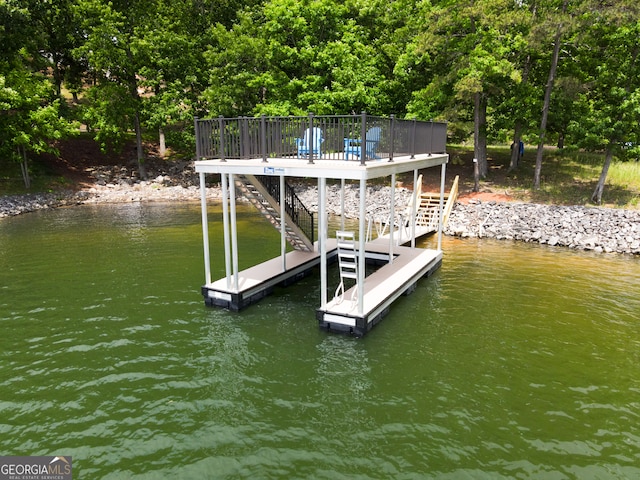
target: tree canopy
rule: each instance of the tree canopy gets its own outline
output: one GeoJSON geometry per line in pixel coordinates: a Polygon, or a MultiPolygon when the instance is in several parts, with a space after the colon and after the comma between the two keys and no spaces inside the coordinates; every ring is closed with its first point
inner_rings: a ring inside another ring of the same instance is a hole
{"type": "MultiPolygon", "coordinates": [[[[194,117],[361,113],[446,120],[452,141],[473,141],[481,175],[486,175],[486,142],[516,143],[521,140],[540,145],[550,143],[606,152],[621,157],[638,148],[640,105],[639,44],[640,16],[633,0],[271,0],[0,0],[0,161],[25,161],[29,153],[51,148],[52,141],[74,131],[74,119],[86,124],[104,148],[117,147],[132,131],[137,135],[139,172],[144,175],[143,131],[154,132],[174,145],[190,145],[194,117]]],[[[542,159],[540,150],[534,184],[538,186],[542,159]]],[[[516,151],[510,168],[518,168],[516,151]]]]}

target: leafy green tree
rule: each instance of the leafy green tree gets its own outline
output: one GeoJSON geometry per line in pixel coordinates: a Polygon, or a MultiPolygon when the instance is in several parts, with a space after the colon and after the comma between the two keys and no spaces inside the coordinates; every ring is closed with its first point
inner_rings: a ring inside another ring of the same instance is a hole
{"type": "MultiPolygon", "coordinates": [[[[292,0],[271,0],[266,2],[261,10],[246,10],[232,28],[218,24],[213,30],[213,42],[206,56],[211,75],[210,86],[205,93],[213,114],[300,114],[310,111],[321,114],[358,112],[365,110],[374,114],[389,113],[390,109],[403,108],[402,83],[393,78],[397,59],[402,51],[396,41],[405,41],[410,35],[397,2],[375,2],[323,0],[301,2],[292,0]]],[[[402,0],[401,5],[411,6],[412,2],[402,0]]]]}
{"type": "Polygon", "coordinates": [[[35,74],[24,67],[15,65],[7,75],[0,75],[0,110],[4,113],[0,114],[0,130],[2,137],[0,144],[0,156],[20,163],[25,187],[30,188],[30,177],[28,159],[30,153],[57,152],[50,142],[72,134],[77,131],[77,127],[72,124],[62,117],[60,113],[60,99],[56,98],[51,83],[40,74],[35,74]]]}
{"type": "Polygon", "coordinates": [[[83,28],[86,42],[75,50],[77,58],[86,61],[96,81],[86,94],[90,102],[85,111],[85,118],[96,133],[96,137],[104,148],[121,146],[132,129],[136,135],[138,170],[143,179],[146,175],[144,166],[145,156],[142,141],[143,127],[157,129],[162,141],[166,128],[192,131],[192,116],[207,113],[206,107],[202,104],[203,94],[210,80],[203,53],[216,35],[209,32],[210,25],[232,25],[236,17],[236,9],[246,5],[252,5],[254,1],[229,0],[220,2],[155,0],[78,0],[84,20],[83,28]]]}
{"type": "MultiPolygon", "coordinates": [[[[240,11],[244,8],[250,9],[259,0],[229,0],[214,2],[198,0],[188,0],[181,2],[163,0],[156,3],[157,13],[147,24],[146,42],[150,45],[148,60],[140,71],[140,85],[147,93],[143,99],[143,127],[159,131],[161,154],[164,150],[164,134],[172,144],[187,147],[193,146],[193,116],[210,115],[210,109],[204,100],[203,94],[210,84],[219,85],[219,79],[211,77],[204,54],[216,40],[218,27],[231,28],[236,22],[240,11]]],[[[259,57],[262,52],[255,52],[259,57]]]]}
{"type": "Polygon", "coordinates": [[[584,104],[588,106],[583,117],[578,121],[572,123],[573,134],[579,139],[578,145],[589,150],[605,151],[605,157],[601,173],[592,197],[595,203],[601,203],[608,170],[614,155],[622,153],[623,146],[639,137],[638,118],[640,118],[640,19],[636,5],[620,1],[615,9],[593,9],[588,16],[592,27],[589,32],[589,42],[585,41],[581,63],[590,74],[585,83],[584,104]]]}
{"type": "Polygon", "coordinates": [[[34,3],[9,1],[0,3],[0,30],[3,35],[4,48],[0,54],[0,160],[19,161],[25,186],[29,189],[31,180],[28,160],[30,153],[55,152],[52,142],[78,130],[71,123],[62,117],[60,100],[55,93],[51,83],[45,76],[37,71],[41,66],[37,60],[41,45],[30,7],[34,7],[34,3]]]}
{"type": "Polygon", "coordinates": [[[545,88],[539,131],[538,145],[536,157],[536,163],[534,173],[534,189],[539,189],[543,157],[543,152],[547,130],[547,124],[551,101],[551,97],[555,83],[557,69],[560,56],[560,52],[563,40],[574,28],[573,19],[571,13],[568,13],[569,4],[569,0],[563,0],[562,5],[559,11],[553,8],[549,9],[543,26],[555,25],[555,30],[553,34],[553,45],[548,76],[545,88]]]}
{"type": "Polygon", "coordinates": [[[512,48],[516,45],[512,33],[512,26],[517,20],[517,13],[522,7],[510,1],[476,0],[444,0],[431,4],[426,2],[420,21],[420,49],[435,62],[433,70],[439,73],[427,89],[431,92],[438,90],[450,90],[453,94],[446,99],[455,109],[471,107],[473,112],[474,138],[474,154],[478,163],[478,176],[485,177],[488,172],[486,153],[487,131],[487,110],[490,99],[510,82],[518,82],[522,75],[514,63],[512,48]]]}
{"type": "Polygon", "coordinates": [[[84,114],[86,122],[96,131],[96,138],[105,149],[110,145],[116,147],[122,145],[129,129],[134,128],[136,137],[138,169],[141,178],[146,178],[141,126],[142,99],[139,84],[140,72],[148,60],[150,45],[145,36],[148,30],[148,24],[156,13],[154,0],[135,0],[131,1],[119,0],[108,2],[100,0],[81,0],[80,4],[83,15],[86,40],[84,44],[76,50],[76,55],[86,61],[95,74],[96,82],[88,91],[87,96],[90,102],[84,114]]]}
{"type": "Polygon", "coordinates": [[[63,81],[68,83],[76,94],[82,81],[82,77],[85,66],[80,64],[73,54],[73,50],[83,44],[82,31],[79,27],[81,22],[75,0],[59,0],[33,1],[30,8],[33,25],[36,31],[40,46],[38,52],[41,57],[41,64],[44,71],[50,70],[57,95],[61,95],[63,81]]]}

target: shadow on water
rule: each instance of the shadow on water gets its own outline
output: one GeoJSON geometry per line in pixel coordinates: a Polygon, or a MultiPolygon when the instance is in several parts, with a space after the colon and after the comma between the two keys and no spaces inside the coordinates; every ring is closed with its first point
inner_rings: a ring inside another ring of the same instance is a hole
{"type": "MultiPolygon", "coordinates": [[[[68,208],[5,219],[0,224],[0,326],[5,334],[0,339],[0,445],[5,455],[72,455],[77,478],[523,478],[632,478],[640,476],[640,332],[639,259],[512,243],[444,238],[444,266],[431,277],[420,281],[414,293],[397,301],[388,316],[362,340],[319,331],[314,313],[319,301],[319,279],[310,276],[239,313],[205,307],[199,292],[203,274],[199,206],[154,204],[68,208]]],[[[241,211],[239,248],[244,262],[251,264],[279,253],[279,235],[247,209],[241,211]]],[[[222,275],[218,212],[211,212],[215,273],[222,275]]]]}

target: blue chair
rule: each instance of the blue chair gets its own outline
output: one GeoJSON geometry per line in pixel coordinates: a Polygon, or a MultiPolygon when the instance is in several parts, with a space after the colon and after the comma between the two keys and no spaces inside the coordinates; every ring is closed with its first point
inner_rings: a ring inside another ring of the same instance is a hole
{"type": "MultiPolygon", "coordinates": [[[[377,149],[381,139],[382,133],[382,129],[379,127],[373,127],[366,131],[366,139],[365,154],[367,159],[381,159],[377,154],[377,149]]],[[[344,138],[344,146],[345,160],[349,160],[349,156],[352,155],[360,158],[361,152],[361,146],[362,142],[361,139],[354,139],[344,138]]]]}
{"type": "Polygon", "coordinates": [[[297,153],[299,157],[309,156],[310,153],[318,158],[322,158],[321,146],[324,141],[323,131],[318,127],[313,127],[313,129],[308,129],[305,131],[304,138],[296,138],[297,153]],[[311,138],[311,130],[313,130],[313,138],[311,138]],[[309,145],[312,140],[313,145],[309,145]]]}

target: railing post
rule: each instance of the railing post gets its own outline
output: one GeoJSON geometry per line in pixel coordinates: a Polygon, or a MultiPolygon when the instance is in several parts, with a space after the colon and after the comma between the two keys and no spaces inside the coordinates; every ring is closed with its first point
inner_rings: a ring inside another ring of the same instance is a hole
{"type": "Polygon", "coordinates": [[[361,148],[360,163],[362,166],[366,165],[366,116],[367,118],[366,112],[363,111],[361,114],[361,148]]]}
{"type": "Polygon", "coordinates": [[[395,115],[391,113],[390,118],[390,141],[389,154],[389,158],[388,162],[392,162],[394,161],[393,157],[394,153],[393,149],[394,149],[395,124],[395,115]]]}
{"type": "Polygon", "coordinates": [[[266,118],[263,113],[261,116],[261,128],[260,133],[262,160],[263,163],[267,163],[267,152],[266,129],[266,118]]]}
{"type": "Polygon", "coordinates": [[[432,118],[431,120],[430,137],[429,154],[427,155],[432,156],[433,148],[433,138],[434,126],[434,122],[432,118]]]}
{"type": "Polygon", "coordinates": [[[242,116],[243,117],[239,117],[239,136],[240,158],[245,158],[245,152],[247,148],[246,141],[247,132],[246,117],[242,116]]]}
{"type": "Polygon", "coordinates": [[[220,150],[219,154],[220,156],[221,162],[226,162],[225,155],[225,150],[224,133],[225,125],[224,118],[221,114],[218,118],[219,128],[220,146],[220,150]]]}
{"type": "Polygon", "coordinates": [[[308,164],[314,164],[313,158],[314,150],[314,137],[313,120],[314,114],[309,112],[309,133],[307,149],[308,148],[308,164]]]}
{"type": "Polygon", "coordinates": [[[415,149],[416,135],[417,121],[414,117],[413,121],[411,137],[411,159],[415,159],[415,149]]]}
{"type": "Polygon", "coordinates": [[[194,119],[194,126],[196,141],[196,161],[199,161],[201,157],[200,138],[199,130],[198,125],[198,120],[199,120],[197,116],[195,116],[194,119]]]}

